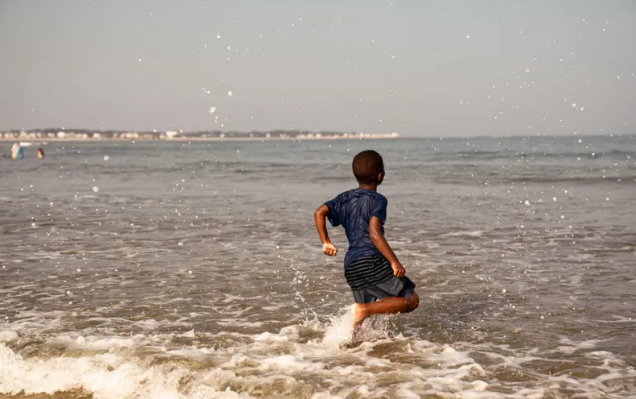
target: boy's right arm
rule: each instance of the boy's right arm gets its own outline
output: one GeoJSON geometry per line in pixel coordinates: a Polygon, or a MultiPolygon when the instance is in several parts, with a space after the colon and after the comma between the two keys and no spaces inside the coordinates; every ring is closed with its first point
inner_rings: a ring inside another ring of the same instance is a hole
{"type": "Polygon", "coordinates": [[[337,252],[337,249],[331,242],[328,235],[326,225],[326,218],[329,214],[329,210],[326,205],[323,204],[315,211],[314,218],[317,230],[323,245],[323,253],[329,256],[336,256],[337,252]]]}
{"type": "Polygon", "coordinates": [[[406,270],[400,263],[392,249],[391,249],[382,232],[381,222],[379,218],[375,216],[373,216],[370,221],[369,228],[369,235],[374,245],[390,263],[396,277],[402,277],[406,274],[406,270]]]}

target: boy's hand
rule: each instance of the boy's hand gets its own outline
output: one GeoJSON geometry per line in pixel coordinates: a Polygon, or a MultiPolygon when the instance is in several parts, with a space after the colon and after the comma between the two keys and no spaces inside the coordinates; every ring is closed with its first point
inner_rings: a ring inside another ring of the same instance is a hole
{"type": "Polygon", "coordinates": [[[336,256],[337,252],[338,251],[336,246],[331,243],[324,243],[323,246],[323,252],[325,255],[332,256],[336,256]]]}
{"type": "Polygon", "coordinates": [[[406,271],[399,261],[397,261],[393,263],[392,262],[391,266],[394,272],[394,275],[399,278],[404,277],[406,273],[406,271]]]}

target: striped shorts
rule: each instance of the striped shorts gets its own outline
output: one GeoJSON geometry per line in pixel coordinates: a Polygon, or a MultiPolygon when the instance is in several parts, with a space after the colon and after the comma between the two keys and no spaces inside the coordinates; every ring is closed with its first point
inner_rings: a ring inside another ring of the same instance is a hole
{"type": "Polygon", "coordinates": [[[345,272],[345,277],[352,290],[354,297],[356,303],[370,303],[388,297],[401,297],[408,298],[414,293],[415,285],[411,280],[406,277],[398,278],[394,276],[394,273],[389,261],[383,257],[366,257],[353,261],[347,268],[345,272]]]}

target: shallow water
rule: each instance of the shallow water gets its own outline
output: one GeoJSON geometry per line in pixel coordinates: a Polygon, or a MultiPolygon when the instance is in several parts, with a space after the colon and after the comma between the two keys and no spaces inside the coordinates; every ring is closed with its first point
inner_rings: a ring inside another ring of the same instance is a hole
{"type": "Polygon", "coordinates": [[[35,160],[35,150],[27,147],[26,160],[0,162],[0,396],[42,395],[36,398],[345,398],[623,398],[636,395],[636,273],[636,136],[559,138],[353,141],[167,143],[163,142],[50,143],[45,161],[35,160]],[[380,150],[387,164],[387,181],[379,190],[390,198],[386,235],[417,286],[422,305],[412,314],[377,319],[367,325],[367,342],[348,345],[351,296],[341,271],[346,242],[342,230],[329,230],[341,251],[336,260],[323,257],[313,223],[313,209],[354,184],[349,167],[352,155],[365,147],[380,150]]]}

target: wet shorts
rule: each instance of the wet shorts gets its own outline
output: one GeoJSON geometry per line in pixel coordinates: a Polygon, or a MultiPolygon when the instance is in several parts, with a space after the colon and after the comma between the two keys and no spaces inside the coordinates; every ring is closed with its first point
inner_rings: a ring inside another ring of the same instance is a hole
{"type": "Polygon", "coordinates": [[[414,292],[415,284],[407,277],[398,278],[394,276],[393,270],[388,260],[383,257],[364,257],[353,262],[346,268],[345,275],[346,279],[353,292],[354,299],[356,303],[369,303],[389,297],[402,297],[406,299],[410,298],[414,292]]]}

